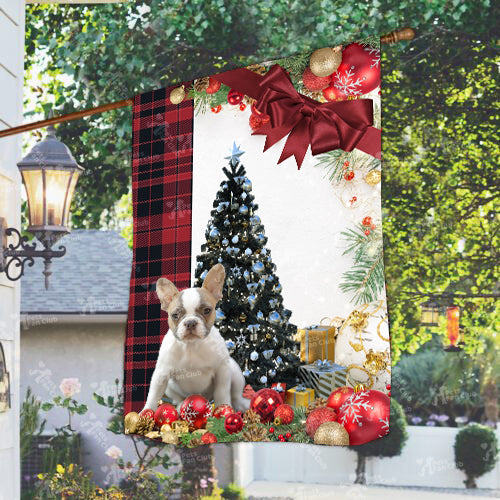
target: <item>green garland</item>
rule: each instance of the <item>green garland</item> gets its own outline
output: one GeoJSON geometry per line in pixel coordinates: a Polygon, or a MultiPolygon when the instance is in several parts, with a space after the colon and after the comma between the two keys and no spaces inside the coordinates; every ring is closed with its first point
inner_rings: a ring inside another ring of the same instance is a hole
{"type": "Polygon", "coordinates": [[[359,223],[354,229],[350,229],[341,233],[344,238],[347,242],[347,246],[343,254],[353,254],[354,263],[351,269],[343,273],[342,277],[343,282],[339,284],[339,288],[346,293],[354,293],[353,300],[354,304],[359,304],[371,302],[377,300],[385,285],[383,255],[382,234],[380,226],[370,232],[369,236],[365,234],[366,227],[359,223]]]}
{"type": "Polygon", "coordinates": [[[194,99],[194,107],[196,115],[205,113],[209,110],[220,105],[226,104],[228,95],[230,88],[222,83],[220,88],[217,92],[213,94],[209,94],[205,91],[197,91],[194,87],[194,85],[190,87],[188,94],[188,98],[194,99]]]}

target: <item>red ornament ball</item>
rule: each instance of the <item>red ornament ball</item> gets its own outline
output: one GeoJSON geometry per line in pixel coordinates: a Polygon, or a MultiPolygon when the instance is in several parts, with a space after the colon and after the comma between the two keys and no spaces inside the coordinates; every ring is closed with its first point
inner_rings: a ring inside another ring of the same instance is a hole
{"type": "Polygon", "coordinates": [[[351,170],[351,171],[346,172],[344,175],[345,180],[350,181],[355,177],[354,171],[351,170]]]}
{"type": "Polygon", "coordinates": [[[266,123],[270,122],[270,118],[268,115],[264,115],[258,116],[254,114],[252,114],[249,119],[249,124],[252,130],[255,131],[257,130],[266,123]]]}
{"type": "Polygon", "coordinates": [[[155,422],[157,426],[161,428],[162,425],[166,424],[170,424],[174,421],[178,419],[178,414],[177,410],[173,405],[168,403],[163,403],[165,404],[160,405],[156,411],[154,415],[155,422]]]}
{"type": "Polygon", "coordinates": [[[252,398],[249,407],[259,415],[263,423],[269,422],[273,420],[275,411],[283,402],[280,394],[276,390],[265,388],[256,392],[252,398]]]}
{"type": "Polygon", "coordinates": [[[208,94],[214,94],[219,90],[221,86],[221,82],[210,76],[209,80],[209,84],[206,90],[207,95],[208,94]]]}
{"type": "Polygon", "coordinates": [[[244,96],[245,95],[239,92],[234,89],[232,89],[228,92],[228,96],[227,99],[228,103],[232,105],[236,105],[240,104],[243,100],[244,96]]]}
{"type": "Polygon", "coordinates": [[[281,433],[279,436],[278,434],[278,439],[283,442],[285,441],[285,439],[283,435],[281,433]]]}
{"type": "Polygon", "coordinates": [[[223,404],[216,407],[213,412],[213,416],[218,419],[223,418],[232,413],[234,413],[234,409],[228,404],[223,404]]]}
{"type": "Polygon", "coordinates": [[[190,429],[200,429],[205,427],[207,420],[212,414],[212,410],[210,402],[207,399],[200,395],[191,395],[182,402],[179,413],[182,420],[188,422],[190,429]]]}
{"type": "Polygon", "coordinates": [[[222,108],[222,107],[220,104],[216,106],[211,108],[211,111],[216,114],[220,112],[222,108]]]}
{"type": "Polygon", "coordinates": [[[391,390],[391,384],[387,384],[386,387],[387,390],[391,390]]]}
{"type": "Polygon", "coordinates": [[[240,111],[244,111],[246,108],[247,107],[246,104],[242,103],[241,103],[239,107],[240,111]]]}
{"type": "Polygon", "coordinates": [[[357,445],[366,443],[389,433],[390,405],[390,400],[388,396],[380,391],[374,390],[367,390],[353,393],[340,408],[338,422],[342,424],[349,434],[349,441],[350,445],[357,445]]]}
{"type": "Polygon", "coordinates": [[[302,80],[304,85],[308,90],[313,91],[319,91],[324,89],[329,86],[331,79],[331,75],[324,77],[319,77],[313,74],[309,66],[304,71],[302,76],[302,80]]]}
{"type": "Polygon", "coordinates": [[[241,431],[243,427],[243,419],[240,413],[231,413],[230,415],[226,416],[224,424],[225,429],[229,434],[233,434],[241,431]]]}
{"type": "Polygon", "coordinates": [[[336,412],[332,409],[327,407],[319,407],[312,411],[308,416],[306,420],[306,432],[311,439],[314,439],[314,435],[318,427],[322,424],[326,422],[333,422],[337,421],[337,416],[336,412]]]}
{"type": "Polygon", "coordinates": [[[334,86],[330,85],[322,91],[323,95],[327,101],[338,101],[345,100],[347,99],[347,95],[343,92],[334,86]]]}
{"type": "Polygon", "coordinates": [[[345,48],[342,53],[342,62],[332,77],[331,85],[347,96],[353,96],[366,94],[378,87],[380,84],[380,51],[374,48],[356,43],[352,43],[345,48]]]}
{"type": "Polygon", "coordinates": [[[214,434],[210,432],[205,432],[201,437],[201,439],[202,443],[207,444],[216,443],[218,442],[217,438],[214,434]]]}
{"type": "Polygon", "coordinates": [[[274,412],[274,418],[280,418],[282,423],[282,424],[286,425],[291,424],[294,418],[294,411],[292,407],[290,405],[286,404],[280,404],[282,405],[278,406],[274,412]]]}
{"type": "Polygon", "coordinates": [[[354,392],[352,388],[346,386],[342,386],[334,390],[330,395],[327,401],[327,407],[331,408],[338,413],[339,409],[345,402],[354,392]]]}
{"type": "Polygon", "coordinates": [[[291,432],[290,434],[289,432],[285,434],[285,437],[286,439],[290,439],[292,437],[291,432]]]}
{"type": "Polygon", "coordinates": [[[363,218],[362,222],[363,226],[371,226],[372,224],[372,218],[369,216],[367,216],[363,218]]]}
{"type": "Polygon", "coordinates": [[[270,433],[274,433],[274,431],[275,431],[273,427],[270,427],[269,430],[270,433]]]}
{"type": "Polygon", "coordinates": [[[142,417],[145,417],[149,419],[154,419],[155,417],[155,412],[151,409],[145,409],[141,411],[139,415],[142,417]]]}

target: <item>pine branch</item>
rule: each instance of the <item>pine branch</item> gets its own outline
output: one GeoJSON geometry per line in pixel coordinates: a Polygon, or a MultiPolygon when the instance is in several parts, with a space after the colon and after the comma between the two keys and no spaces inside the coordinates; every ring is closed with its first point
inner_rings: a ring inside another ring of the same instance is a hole
{"type": "Polygon", "coordinates": [[[222,105],[227,103],[227,98],[230,88],[227,86],[222,84],[220,88],[217,92],[213,94],[209,94],[204,91],[197,91],[194,87],[194,85],[190,87],[188,94],[188,98],[194,99],[194,106],[196,115],[205,113],[212,108],[217,106],[222,105]]]}
{"type": "Polygon", "coordinates": [[[369,36],[365,38],[364,38],[357,42],[361,45],[365,46],[369,46],[380,50],[380,36],[369,36]]]}
{"type": "Polygon", "coordinates": [[[303,72],[309,66],[309,62],[312,51],[302,53],[298,54],[274,61],[278,64],[288,72],[292,81],[295,87],[301,80],[303,72]]]}

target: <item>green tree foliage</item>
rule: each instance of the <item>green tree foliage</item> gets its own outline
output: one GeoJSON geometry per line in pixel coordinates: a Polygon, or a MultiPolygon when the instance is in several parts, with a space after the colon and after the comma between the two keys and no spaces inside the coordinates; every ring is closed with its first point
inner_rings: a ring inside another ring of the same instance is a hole
{"type": "Polygon", "coordinates": [[[456,437],[454,447],[456,467],[466,473],[466,479],[464,482],[467,488],[476,488],[475,479],[492,470],[495,466],[498,455],[498,442],[494,430],[485,426],[478,424],[470,424],[459,431],[456,437]]]}
{"type": "MultiPolygon", "coordinates": [[[[495,296],[498,286],[495,274],[498,258],[498,220],[495,210],[498,193],[498,134],[495,123],[495,114],[498,110],[497,92],[498,80],[495,50],[487,35],[479,37],[437,28],[428,36],[421,36],[403,52],[392,49],[384,51],[382,67],[386,68],[383,84],[382,114],[384,118],[383,220],[385,262],[392,335],[393,358],[397,361],[403,351],[413,352],[431,337],[419,329],[419,304],[431,293],[441,295],[442,306],[454,303],[460,307],[461,323],[466,333],[466,353],[479,355],[484,349],[484,338],[493,334],[498,317],[495,312],[495,296]],[[442,294],[462,295],[446,299],[442,294]]],[[[444,335],[445,323],[438,330],[444,335]]]]}

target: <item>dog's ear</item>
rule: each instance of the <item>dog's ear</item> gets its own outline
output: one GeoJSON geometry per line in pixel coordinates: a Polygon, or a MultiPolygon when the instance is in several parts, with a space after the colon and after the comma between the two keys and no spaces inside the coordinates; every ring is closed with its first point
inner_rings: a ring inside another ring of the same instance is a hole
{"type": "Polygon", "coordinates": [[[179,293],[176,287],[172,282],[165,278],[160,278],[156,284],[156,291],[159,299],[162,305],[168,306],[176,295],[179,293]]]}
{"type": "Polygon", "coordinates": [[[213,295],[218,302],[222,297],[222,293],[225,277],[225,270],[223,265],[219,263],[212,267],[207,274],[205,278],[202,286],[213,295]]]}

